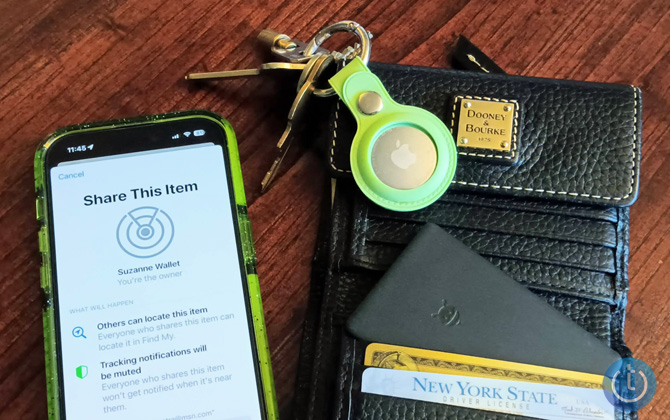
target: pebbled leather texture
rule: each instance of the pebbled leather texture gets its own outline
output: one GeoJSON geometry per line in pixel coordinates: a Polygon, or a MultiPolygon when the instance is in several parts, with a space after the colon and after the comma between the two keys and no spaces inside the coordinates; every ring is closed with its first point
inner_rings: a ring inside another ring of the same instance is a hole
{"type": "MultiPolygon", "coordinates": [[[[535,78],[495,74],[376,63],[371,63],[369,67],[381,80],[393,98],[400,103],[422,107],[437,115],[448,127],[452,126],[454,96],[469,95],[519,101],[521,115],[518,160],[513,166],[490,160],[504,161],[506,159],[486,159],[459,153],[459,162],[455,178],[450,188],[471,191],[613,206],[630,205],[635,201],[638,191],[641,138],[641,95],[638,88],[622,85],[535,78]]],[[[356,124],[348,109],[338,102],[330,120],[329,151],[329,168],[334,176],[350,176],[349,156],[351,140],[356,129],[356,124]]]]}
{"type": "Polygon", "coordinates": [[[508,197],[495,198],[469,193],[449,193],[439,202],[421,212],[397,213],[382,209],[369,202],[351,181],[339,180],[330,221],[331,235],[327,242],[328,260],[319,274],[313,277],[311,302],[318,307],[309,323],[312,330],[305,332],[301,358],[302,378],[309,378],[298,383],[295,417],[299,419],[389,419],[402,412],[405,419],[514,419],[518,417],[445,406],[434,407],[430,404],[366,395],[357,391],[358,371],[346,363],[362,364],[362,350],[353,355],[347,340],[354,340],[343,331],[346,320],[374,286],[385,270],[425,221],[437,222],[510,275],[544,298],[550,304],[623,355],[631,355],[622,338],[628,282],[626,267],[628,244],[628,209],[583,206],[508,197]],[[485,210],[496,216],[499,223],[476,225],[471,218],[485,210]],[[579,224],[581,230],[565,229],[562,218],[579,224]]]}
{"type": "MultiPolygon", "coordinates": [[[[488,95],[517,98],[523,108],[523,138],[518,166],[503,165],[459,156],[458,181],[438,202],[417,212],[399,213],[380,208],[365,198],[348,175],[349,141],[354,131],[353,120],[343,106],[334,105],[329,128],[320,134],[328,146],[327,163],[338,182],[331,207],[327,204],[314,263],[308,315],[303,335],[294,413],[297,420],[346,419],[386,420],[397,419],[519,420],[523,417],[365,394],[360,393],[360,378],[364,345],[343,332],[346,320],[424,223],[435,222],[625,357],[632,355],[624,341],[623,330],[628,287],[628,207],[637,195],[641,138],[641,107],[639,89],[624,86],[515,77],[372,63],[371,67],[398,101],[423,107],[446,119],[452,94],[488,95]],[[513,183],[522,189],[494,188],[490,186],[513,183]],[[575,193],[561,194],[536,190],[548,189],[575,193]]],[[[617,420],[636,420],[638,415],[618,413],[617,420]]]]}

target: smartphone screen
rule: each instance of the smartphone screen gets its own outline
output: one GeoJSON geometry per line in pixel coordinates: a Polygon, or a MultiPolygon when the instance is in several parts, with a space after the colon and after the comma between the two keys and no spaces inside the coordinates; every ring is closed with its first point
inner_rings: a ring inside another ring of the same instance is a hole
{"type": "Polygon", "coordinates": [[[209,120],[195,118],[191,120],[70,136],[61,140],[48,159],[53,252],[62,407],[65,420],[115,419],[206,419],[255,420],[264,418],[256,352],[237,223],[228,167],[225,132],[209,120]]]}

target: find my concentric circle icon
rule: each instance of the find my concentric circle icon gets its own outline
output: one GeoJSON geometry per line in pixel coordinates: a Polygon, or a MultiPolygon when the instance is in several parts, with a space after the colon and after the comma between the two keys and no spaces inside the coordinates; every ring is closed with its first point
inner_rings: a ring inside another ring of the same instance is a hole
{"type": "Polygon", "coordinates": [[[608,401],[617,408],[627,412],[636,411],[646,406],[651,400],[656,392],[657,382],[655,375],[651,368],[644,362],[638,359],[629,357],[619,360],[611,365],[606,372],[603,383],[603,390],[608,401]]]}
{"type": "Polygon", "coordinates": [[[167,249],[171,243],[174,237],[174,225],[172,220],[166,212],[156,207],[144,206],[130,211],[122,217],[117,227],[116,233],[117,241],[121,249],[129,255],[138,258],[150,258],[158,255],[167,249]]]}

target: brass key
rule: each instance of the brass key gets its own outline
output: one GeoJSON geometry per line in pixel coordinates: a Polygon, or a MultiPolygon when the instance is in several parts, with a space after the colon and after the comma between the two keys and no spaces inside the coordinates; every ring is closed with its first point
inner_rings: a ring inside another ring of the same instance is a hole
{"type": "Polygon", "coordinates": [[[276,146],[278,150],[277,156],[261,182],[261,193],[266,192],[277,174],[282,162],[286,155],[292,142],[293,127],[304,114],[308,100],[312,95],[316,88],[315,83],[323,72],[333,61],[332,55],[315,55],[307,63],[301,76],[302,84],[298,87],[298,91],[295,99],[289,111],[287,125],[276,146]]]}
{"type": "Polygon", "coordinates": [[[332,53],[324,48],[319,47],[312,52],[310,56],[304,54],[307,43],[291,39],[288,35],[280,33],[271,29],[265,29],[259,33],[258,40],[265,46],[275,55],[283,59],[293,63],[306,63],[314,55],[327,55],[332,53]]]}
{"type": "Polygon", "coordinates": [[[263,63],[260,67],[253,69],[232,70],[215,72],[195,73],[188,74],[185,78],[188,80],[210,80],[215,79],[238,78],[261,75],[264,72],[272,70],[298,70],[302,71],[306,68],[307,64],[301,63],[275,62],[263,63]]]}

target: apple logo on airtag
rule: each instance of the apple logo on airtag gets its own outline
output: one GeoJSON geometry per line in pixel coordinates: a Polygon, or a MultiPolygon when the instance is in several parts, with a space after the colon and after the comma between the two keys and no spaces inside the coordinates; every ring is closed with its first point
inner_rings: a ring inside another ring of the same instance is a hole
{"type": "Polygon", "coordinates": [[[385,131],[378,137],[374,143],[371,154],[371,162],[374,173],[382,182],[390,187],[401,190],[407,190],[419,187],[428,181],[436,168],[437,160],[437,152],[433,140],[421,130],[412,126],[396,126],[385,131]]]}
{"type": "Polygon", "coordinates": [[[396,140],[396,148],[391,154],[391,160],[395,165],[401,169],[405,170],[416,163],[417,159],[416,154],[411,151],[409,146],[406,142],[401,144],[401,140],[396,140]]]}

